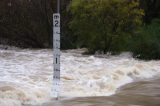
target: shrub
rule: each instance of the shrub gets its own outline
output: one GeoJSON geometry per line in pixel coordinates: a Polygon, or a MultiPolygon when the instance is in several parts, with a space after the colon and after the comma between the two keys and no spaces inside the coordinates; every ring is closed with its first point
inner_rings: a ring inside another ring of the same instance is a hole
{"type": "Polygon", "coordinates": [[[134,56],[135,56],[142,59],[160,59],[160,19],[155,19],[155,21],[154,19],[150,25],[148,25],[144,26],[137,35],[137,36],[132,39],[132,44],[131,51],[133,52],[134,56]]]}

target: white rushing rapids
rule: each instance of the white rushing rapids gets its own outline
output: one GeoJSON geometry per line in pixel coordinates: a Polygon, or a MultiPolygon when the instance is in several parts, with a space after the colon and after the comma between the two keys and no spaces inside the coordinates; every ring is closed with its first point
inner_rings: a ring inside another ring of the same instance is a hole
{"type": "MultiPolygon", "coordinates": [[[[100,58],[95,56],[85,56],[81,55],[82,50],[69,50],[61,53],[61,89],[60,96],[65,97],[73,97],[96,96],[108,96],[114,94],[118,88],[128,83],[132,82],[136,79],[142,79],[151,78],[159,74],[160,74],[160,61],[147,61],[149,62],[143,61],[135,60],[132,56],[126,53],[116,56],[108,56],[104,58],[100,58]]],[[[0,106],[20,106],[24,104],[40,104],[49,101],[51,98],[51,90],[53,82],[52,83],[53,71],[53,55],[52,50],[32,50],[28,49],[24,50],[19,49],[15,49],[5,50],[0,50],[0,106]]]]}

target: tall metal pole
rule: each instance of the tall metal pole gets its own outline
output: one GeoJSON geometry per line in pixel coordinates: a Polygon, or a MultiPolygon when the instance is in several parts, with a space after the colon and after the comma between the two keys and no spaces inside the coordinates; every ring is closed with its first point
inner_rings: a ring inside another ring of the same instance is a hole
{"type": "Polygon", "coordinates": [[[53,16],[53,50],[54,60],[53,58],[54,68],[53,83],[53,97],[56,97],[54,98],[58,99],[60,90],[60,0],[57,0],[57,13],[54,13],[53,16]]]}
{"type": "Polygon", "coordinates": [[[57,0],[57,13],[60,13],[60,0],[57,0]]]}

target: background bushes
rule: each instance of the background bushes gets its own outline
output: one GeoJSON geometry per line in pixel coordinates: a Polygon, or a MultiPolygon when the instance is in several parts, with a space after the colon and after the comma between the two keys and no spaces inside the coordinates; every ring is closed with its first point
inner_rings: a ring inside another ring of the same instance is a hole
{"type": "MultiPolygon", "coordinates": [[[[109,52],[116,54],[125,51],[129,51],[133,52],[134,56],[139,58],[146,59],[160,59],[160,37],[160,33],[159,29],[160,23],[160,0],[61,0],[61,49],[72,49],[79,48],[83,47],[88,48],[89,52],[94,54],[96,51],[100,51],[104,53],[109,52]]],[[[0,0],[0,44],[4,44],[8,45],[17,46],[23,48],[52,48],[52,15],[56,10],[56,0],[0,0]]]]}
{"type": "Polygon", "coordinates": [[[3,39],[8,39],[8,40],[7,44],[21,47],[36,47],[40,48],[45,47],[49,47],[51,43],[52,29],[52,18],[53,8],[52,10],[53,4],[51,0],[1,0],[0,3],[0,38],[3,39]]]}
{"type": "Polygon", "coordinates": [[[133,38],[131,42],[132,42],[131,45],[131,51],[135,54],[133,55],[139,57],[137,58],[146,59],[160,59],[160,19],[156,19],[152,20],[152,21],[150,25],[146,25],[141,28],[140,32],[138,32],[136,37],[133,38]]]}

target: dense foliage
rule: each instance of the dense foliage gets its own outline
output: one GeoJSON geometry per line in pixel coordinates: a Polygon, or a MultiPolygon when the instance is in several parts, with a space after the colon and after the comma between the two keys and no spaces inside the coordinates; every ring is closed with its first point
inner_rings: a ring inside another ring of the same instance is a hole
{"type": "Polygon", "coordinates": [[[131,42],[131,46],[132,46],[130,50],[133,52],[136,57],[143,59],[160,59],[160,19],[156,19],[151,22],[151,25],[147,25],[141,28],[140,32],[137,33],[137,36],[134,37],[130,42],[131,42]]]}
{"type": "Polygon", "coordinates": [[[152,20],[156,18],[160,18],[160,0],[140,0],[140,7],[144,9],[145,13],[145,15],[143,21],[148,24],[149,22],[150,24],[152,20]]]}
{"type": "Polygon", "coordinates": [[[77,42],[79,47],[85,46],[85,47],[89,48],[89,51],[93,53],[98,50],[105,52],[103,53],[120,50],[119,49],[120,45],[121,45],[123,37],[127,37],[131,35],[132,35],[133,31],[134,33],[138,27],[141,23],[141,19],[143,14],[143,10],[139,9],[138,6],[139,6],[138,2],[133,1],[121,0],[73,0],[70,6],[71,13],[73,14],[73,18],[70,24],[71,28],[75,34],[72,35],[77,36],[77,42]]]}
{"type": "MultiPolygon", "coordinates": [[[[160,59],[160,36],[159,38],[160,33],[159,29],[160,23],[160,0],[61,0],[61,48],[66,49],[86,47],[90,53],[94,53],[97,51],[117,53],[124,51],[129,51],[133,52],[134,56],[145,59],[160,59]]],[[[0,0],[0,44],[12,45],[24,48],[32,47],[33,48],[45,48],[52,47],[52,15],[56,10],[56,0],[0,0]]]]}
{"type": "Polygon", "coordinates": [[[0,43],[6,43],[12,45],[23,47],[49,47],[50,43],[51,45],[52,23],[52,6],[53,2],[50,0],[1,0],[0,3],[0,39],[1,39],[0,43]]]}

